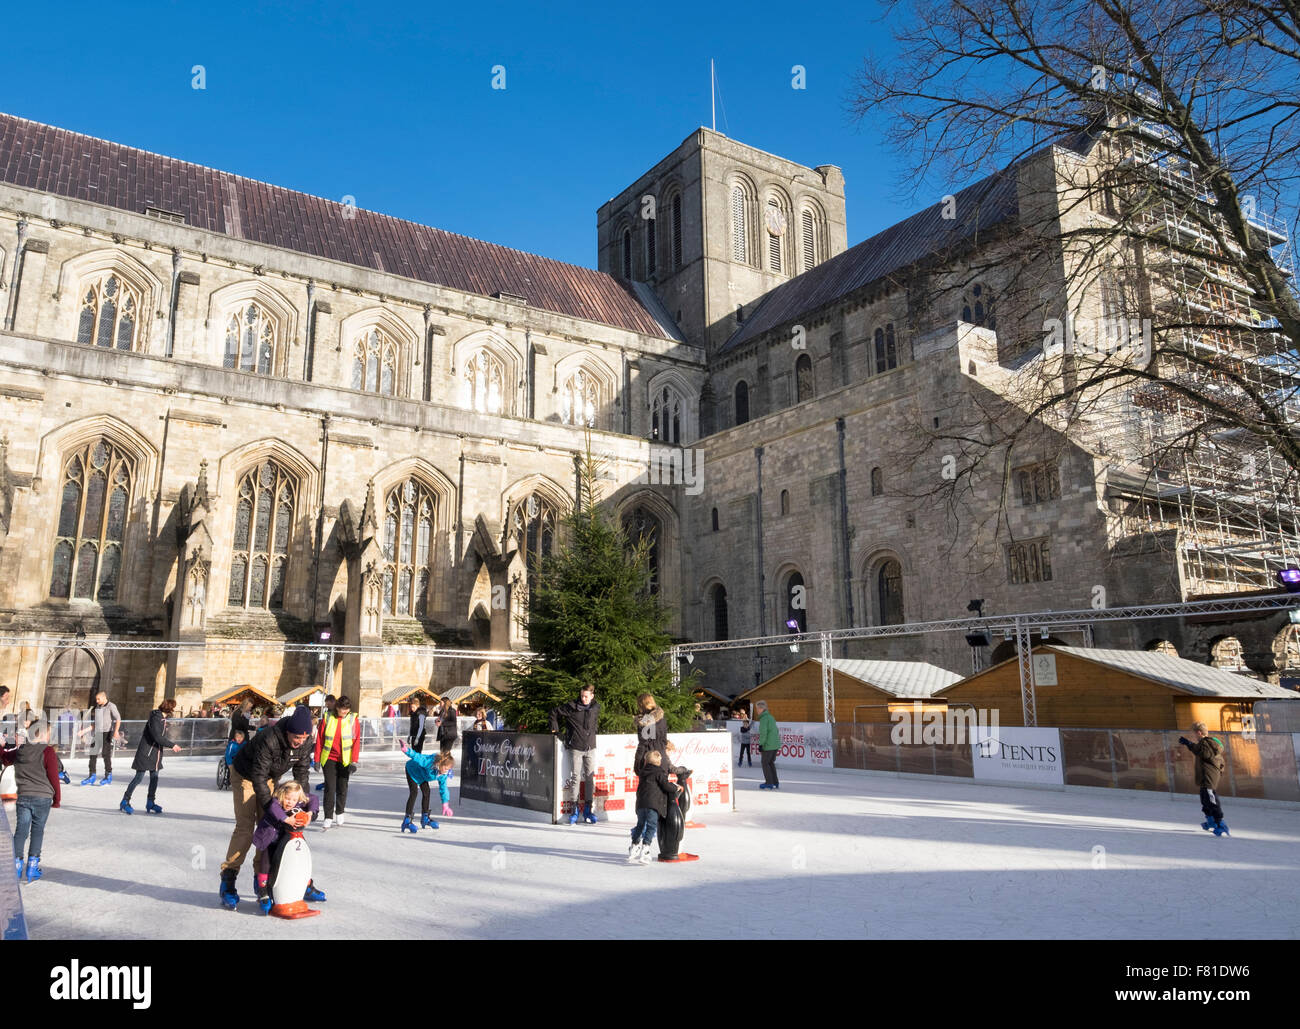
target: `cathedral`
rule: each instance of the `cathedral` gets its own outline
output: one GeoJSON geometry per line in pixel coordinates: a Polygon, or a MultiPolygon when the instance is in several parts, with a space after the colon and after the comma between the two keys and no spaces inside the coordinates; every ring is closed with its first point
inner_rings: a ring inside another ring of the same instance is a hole
{"type": "MultiPolygon", "coordinates": [[[[494,686],[501,662],[430,658],[430,648],[501,652],[524,649],[528,576],[577,499],[578,461],[588,441],[604,460],[604,500],[627,529],[651,540],[653,588],[670,609],[673,636],[691,642],[962,617],[972,596],[996,612],[1086,609],[1102,591],[1110,605],[1172,601],[1239,587],[1188,558],[1191,542],[1175,520],[1152,521],[1139,482],[1098,445],[1044,426],[1015,452],[1008,476],[979,479],[955,510],[936,499],[953,458],[925,442],[990,398],[1006,396],[1042,334],[1043,310],[1018,302],[998,273],[1025,210],[1057,205],[1060,222],[1088,216],[1067,206],[1062,171],[1094,160],[1093,143],[1051,146],[848,249],[844,179],[837,166],[806,167],[700,128],[597,212],[599,270],[586,269],[8,115],[0,116],[0,637],[0,680],[34,708],[80,707],[100,687],[134,719],[170,695],[184,711],[246,684],[270,696],[325,683],[371,716],[398,690],[494,686]]],[[[1294,642],[1278,617],[1240,628],[1143,624],[1098,626],[1100,646],[1166,647],[1205,661],[1231,635],[1234,659],[1267,677],[1287,666],[1294,642]]],[[[893,637],[845,655],[927,660],[964,673],[972,658],[960,638],[893,637]]],[[[774,673],[770,658],[701,654],[702,684],[727,697],[774,673]]]]}

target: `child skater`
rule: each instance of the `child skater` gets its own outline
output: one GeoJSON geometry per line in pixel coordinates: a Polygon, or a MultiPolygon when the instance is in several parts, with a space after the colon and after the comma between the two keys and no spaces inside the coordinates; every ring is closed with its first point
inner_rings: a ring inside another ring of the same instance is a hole
{"type": "Polygon", "coordinates": [[[449,804],[450,798],[448,783],[455,762],[451,754],[447,753],[424,755],[401,740],[400,748],[408,757],[405,769],[409,792],[404,821],[400,831],[418,832],[421,827],[439,829],[439,824],[430,817],[430,782],[434,780],[438,782],[442,805],[441,814],[445,817],[453,817],[453,811],[449,804]],[[413,815],[417,786],[422,796],[422,817],[420,827],[414,824],[413,815]]]}
{"type": "Polygon", "coordinates": [[[228,742],[225,754],[225,762],[228,768],[232,765],[236,754],[244,743],[246,738],[244,730],[240,729],[235,729],[231,738],[228,742]]]}
{"type": "Polygon", "coordinates": [[[627,861],[648,864],[652,861],[652,848],[659,821],[667,819],[669,802],[682,788],[668,781],[668,772],[662,768],[662,755],[658,750],[647,752],[640,772],[636,798],[637,822],[633,830],[627,861]]]}
{"type": "MultiPolygon", "coordinates": [[[[313,795],[308,797],[297,781],[291,780],[276,788],[265,813],[254,832],[252,842],[256,849],[255,878],[258,905],[264,914],[269,914],[273,905],[269,885],[272,851],[284,841],[290,832],[304,828],[318,810],[320,800],[313,795]]],[[[309,881],[308,891],[313,901],[325,901],[325,895],[314,887],[314,882],[309,881]]]]}
{"type": "Polygon", "coordinates": [[[45,826],[52,808],[60,807],[61,797],[57,755],[53,747],[48,745],[47,723],[41,721],[27,728],[17,747],[0,751],[0,761],[6,766],[15,765],[17,786],[16,821],[13,842],[15,874],[21,882],[25,868],[28,884],[36,882],[43,875],[40,863],[45,826]],[[27,851],[27,861],[23,860],[25,847],[27,851]]]}

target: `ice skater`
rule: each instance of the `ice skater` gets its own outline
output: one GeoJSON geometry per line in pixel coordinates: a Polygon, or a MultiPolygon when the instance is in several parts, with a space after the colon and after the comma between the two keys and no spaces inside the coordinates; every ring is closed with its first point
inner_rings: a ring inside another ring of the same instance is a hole
{"type": "Polygon", "coordinates": [[[440,793],[442,817],[453,817],[448,782],[455,762],[451,754],[424,755],[403,741],[399,745],[408,760],[404,769],[408,786],[408,797],[404,820],[399,831],[416,833],[422,828],[439,829],[439,823],[430,817],[430,782],[437,781],[440,793]],[[420,825],[416,826],[413,820],[414,804],[418,788],[422,798],[422,816],[420,825]]]}
{"type": "Polygon", "coordinates": [[[28,884],[42,878],[40,863],[45,826],[52,809],[60,807],[61,795],[57,756],[53,747],[49,746],[47,723],[39,721],[27,728],[27,739],[17,747],[0,751],[0,761],[6,766],[13,765],[15,769],[17,794],[16,805],[16,824],[13,839],[14,868],[20,882],[25,868],[28,884]],[[24,863],[24,848],[27,855],[24,863]]]}
{"type": "MultiPolygon", "coordinates": [[[[308,794],[297,781],[291,780],[276,788],[265,813],[253,833],[252,844],[256,849],[255,866],[255,887],[258,907],[265,914],[269,914],[273,905],[270,875],[274,852],[291,832],[303,829],[319,811],[319,798],[308,794]]],[[[312,900],[325,901],[325,895],[309,880],[307,889],[316,893],[312,900]]]]}
{"type": "Polygon", "coordinates": [[[89,761],[89,776],[81,781],[80,785],[96,785],[97,757],[102,754],[105,774],[98,786],[112,784],[112,759],[114,743],[120,736],[121,717],[116,705],[109,701],[107,693],[102,690],[95,695],[95,705],[86,714],[91,723],[78,734],[79,739],[93,732],[89,761]]]}
{"type": "Polygon", "coordinates": [[[779,789],[779,781],[776,770],[776,761],[780,748],[780,735],[776,720],[769,710],[766,702],[760,700],[754,705],[754,710],[759,713],[759,745],[765,782],[759,785],[759,789],[779,789]]]}
{"type": "Polygon", "coordinates": [[[596,739],[601,705],[595,699],[593,687],[587,682],[581,686],[578,698],[556,707],[550,714],[550,732],[558,735],[560,718],[566,722],[564,741],[566,749],[572,753],[574,773],[578,780],[579,792],[575,795],[574,808],[568,821],[570,825],[576,824],[581,816],[588,823],[596,823],[597,819],[593,811],[596,739]],[[580,813],[579,802],[584,785],[586,802],[580,813]]]}
{"type": "Polygon", "coordinates": [[[668,805],[683,788],[668,781],[668,773],[662,768],[662,755],[658,750],[647,752],[639,777],[635,805],[637,821],[633,829],[627,859],[629,863],[649,864],[652,860],[652,851],[657,829],[661,820],[666,822],[668,815],[668,805]]]}
{"type": "MultiPolygon", "coordinates": [[[[231,788],[235,823],[221,871],[220,900],[227,909],[234,910],[239,902],[236,882],[257,824],[269,805],[275,785],[286,772],[292,769],[293,777],[307,793],[310,787],[308,773],[312,755],[312,718],[307,708],[295,708],[292,713],[268,729],[258,733],[236,753],[231,770],[231,788]]],[[[310,885],[303,899],[309,901],[323,899],[310,885]]]]}
{"type": "Polygon", "coordinates": [[[324,812],[323,828],[328,829],[335,823],[343,826],[350,777],[357,764],[361,747],[361,733],[357,717],[351,712],[350,698],[343,694],[324,716],[317,730],[313,761],[324,774],[324,812]]]}
{"type": "Polygon", "coordinates": [[[1195,780],[1199,789],[1202,809],[1207,819],[1200,826],[1218,836],[1230,835],[1227,824],[1223,821],[1223,813],[1217,792],[1217,788],[1221,774],[1226,766],[1223,743],[1216,738],[1209,736],[1205,722],[1194,722],[1192,729],[1196,737],[1195,742],[1184,737],[1179,737],[1179,742],[1190,750],[1196,758],[1195,780]]]}
{"type": "Polygon", "coordinates": [[[752,723],[747,713],[741,713],[740,718],[739,738],[740,748],[737,760],[737,767],[741,767],[747,759],[748,767],[752,767],[751,739],[750,739],[752,723]]]}
{"type": "Polygon", "coordinates": [[[162,752],[167,747],[174,753],[180,753],[181,747],[165,735],[167,720],[175,710],[176,702],[170,698],[164,700],[150,715],[141,738],[132,766],[136,773],[127,788],[119,807],[122,812],[130,815],[134,813],[130,802],[133,792],[147,772],[150,780],[148,788],[146,810],[152,814],[160,814],[164,811],[156,802],[158,774],[162,767],[162,752]]]}

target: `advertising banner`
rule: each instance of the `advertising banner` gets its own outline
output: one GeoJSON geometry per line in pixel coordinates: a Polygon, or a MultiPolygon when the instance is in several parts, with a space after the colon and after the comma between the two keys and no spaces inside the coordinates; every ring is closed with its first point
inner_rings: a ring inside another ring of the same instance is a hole
{"type": "MultiPolygon", "coordinates": [[[[734,805],[730,735],[722,732],[700,733],[670,733],[668,738],[673,747],[668,756],[673,765],[691,768],[692,816],[722,809],[730,810],[734,805]]],[[[594,778],[595,814],[602,820],[632,823],[636,821],[635,802],[638,779],[631,768],[638,741],[635,735],[597,735],[594,778]]],[[[561,816],[566,817],[572,813],[576,804],[585,804],[586,798],[579,795],[580,785],[574,772],[571,752],[565,750],[561,758],[561,816]]]]}
{"type": "Polygon", "coordinates": [[[552,735],[512,732],[471,732],[462,734],[462,758],[460,766],[460,799],[482,801],[553,813],[555,796],[555,748],[552,735]]]}
{"type": "Polygon", "coordinates": [[[971,729],[974,739],[971,745],[973,764],[973,779],[1012,783],[1064,785],[1064,767],[1060,734],[1056,728],[1041,728],[976,726],[971,729]]]}
{"type": "MultiPolygon", "coordinates": [[[[833,747],[831,726],[827,723],[811,723],[777,722],[782,746],[777,758],[778,764],[833,768],[833,747]]],[[[731,736],[733,761],[739,754],[741,721],[729,720],[726,724],[731,736]]],[[[759,723],[756,719],[751,722],[750,743],[750,752],[756,764],[760,760],[759,738],[759,723]]]]}

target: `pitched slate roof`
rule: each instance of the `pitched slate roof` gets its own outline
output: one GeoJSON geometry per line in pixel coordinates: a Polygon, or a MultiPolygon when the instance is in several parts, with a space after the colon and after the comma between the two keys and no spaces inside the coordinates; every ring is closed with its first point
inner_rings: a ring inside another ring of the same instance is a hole
{"type": "Polygon", "coordinates": [[[455,234],[220,171],[0,113],[0,182],[141,214],[149,207],[183,216],[187,225],[241,239],[486,296],[500,291],[525,297],[532,307],[661,338],[680,339],[670,323],[665,324],[617,280],[603,273],[455,234]]]}
{"type": "MultiPolygon", "coordinates": [[[[842,659],[835,659],[830,663],[836,674],[845,674],[882,691],[904,699],[929,697],[935,692],[962,680],[962,675],[925,662],[842,659]]],[[[769,680],[738,695],[737,699],[758,691],[773,680],[769,680]]],[[[820,667],[820,659],[810,658],[805,660],[820,667]]],[[[782,671],[773,679],[787,673],[782,671]]]]}
{"type": "Polygon", "coordinates": [[[718,352],[730,352],[770,329],[795,320],[835,300],[933,254],[963,242],[1019,215],[1016,182],[1016,164],[955,193],[955,218],[945,220],[942,202],[919,212],[773,289],[718,352]]]}
{"type": "Polygon", "coordinates": [[[1097,649],[1066,646],[1052,646],[1044,649],[1054,650],[1077,658],[1092,661],[1169,685],[1185,693],[1209,697],[1230,697],[1296,699],[1296,692],[1243,675],[1158,652],[1097,649]]]}

